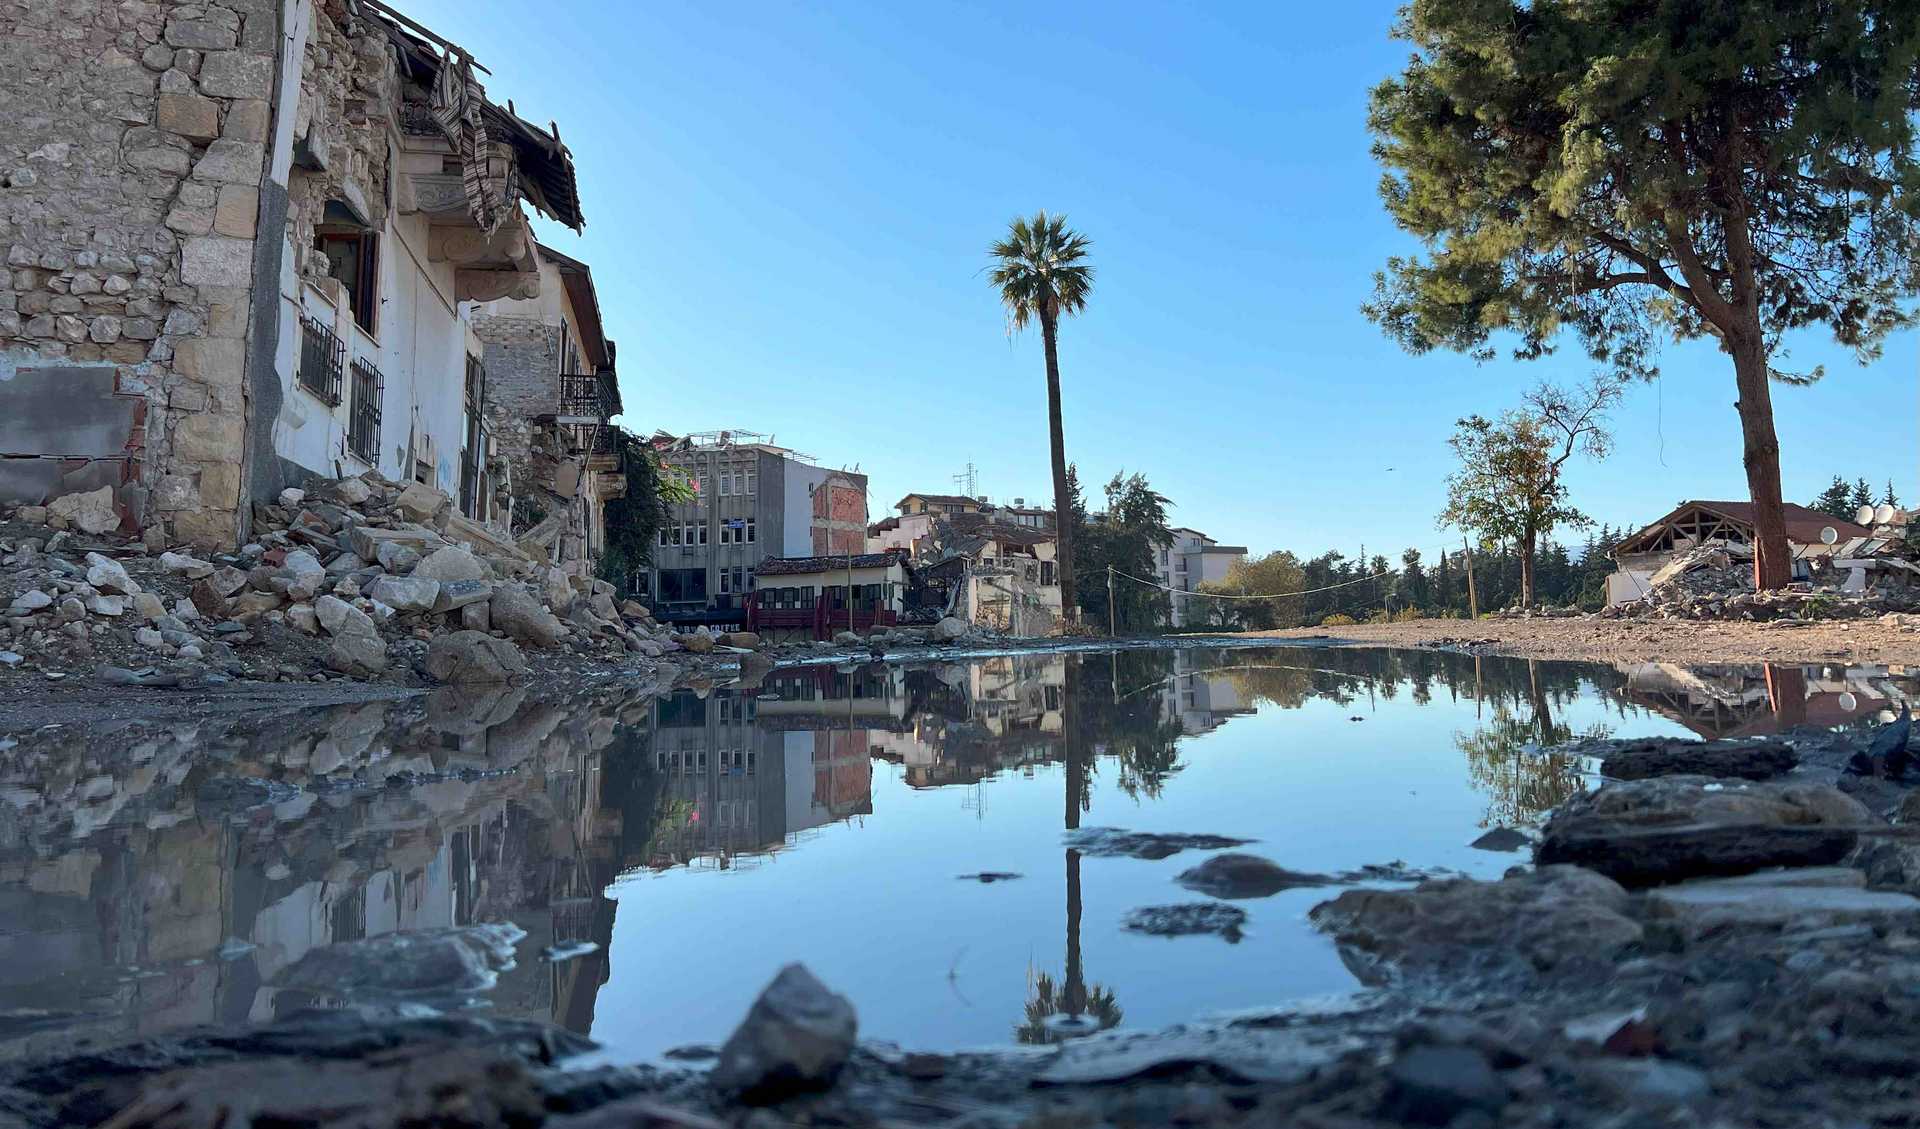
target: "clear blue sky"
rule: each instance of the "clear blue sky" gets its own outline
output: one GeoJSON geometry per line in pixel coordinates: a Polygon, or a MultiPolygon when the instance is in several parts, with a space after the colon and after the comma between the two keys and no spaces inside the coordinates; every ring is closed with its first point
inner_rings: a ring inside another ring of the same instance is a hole
{"type": "MultiPolygon", "coordinates": [[[[947,491],[969,460],[995,499],[1050,495],[1041,346],[1035,333],[1011,340],[983,274],[984,249],[1015,213],[1059,209],[1092,240],[1098,275],[1089,311],[1062,329],[1067,447],[1089,485],[1137,468],[1176,502],[1175,521],[1256,551],[1433,547],[1454,418],[1511,406],[1535,379],[1578,380],[1588,369],[1578,353],[1531,363],[1403,354],[1357,312],[1386,256],[1414,248],[1380,208],[1364,119],[1367,88],[1405,62],[1388,3],[1199,5],[708,4],[402,0],[406,11],[471,51],[494,72],[488,91],[535,121],[556,120],[579,165],[587,228],[582,238],[544,223],[543,235],[593,265],[610,333],[618,340],[627,425],[639,431],[744,428],[872,477],[876,516],[907,490],[947,491]]],[[[1606,464],[1573,469],[1574,504],[1614,524],[1652,520],[1683,497],[1746,497],[1730,363],[1708,345],[1668,348],[1661,385],[1635,388],[1617,418],[1618,450],[1606,464]]],[[[1920,346],[1909,332],[1867,370],[1816,339],[1796,346],[1794,363],[1825,359],[1830,376],[1814,389],[1774,388],[1788,499],[1806,502],[1836,473],[1894,482],[1904,501],[1920,499],[1920,346]]]]}

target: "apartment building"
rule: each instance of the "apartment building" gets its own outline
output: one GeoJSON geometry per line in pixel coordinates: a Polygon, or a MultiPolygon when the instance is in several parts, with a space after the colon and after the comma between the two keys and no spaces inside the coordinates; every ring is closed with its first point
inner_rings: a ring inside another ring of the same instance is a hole
{"type": "Polygon", "coordinates": [[[1205,622],[1204,598],[1190,596],[1202,582],[1224,580],[1233,563],[1244,558],[1248,551],[1246,547],[1221,545],[1198,530],[1181,527],[1172,530],[1173,542],[1158,551],[1158,579],[1172,590],[1169,594],[1172,625],[1178,627],[1205,622]]]}
{"type": "Polygon", "coordinates": [[[792,449],[775,446],[756,433],[731,431],[702,433],[660,443],[663,463],[685,475],[694,485],[693,501],[671,506],[655,547],[644,598],[659,619],[680,623],[744,624],[755,568],[769,557],[808,557],[866,553],[868,477],[856,471],[827,469],[792,449]]]}
{"type": "Polygon", "coordinates": [[[0,139],[11,210],[0,334],[0,501],[31,503],[108,486],[125,532],[150,531],[156,541],[228,548],[246,535],[251,507],[291,485],[373,469],[397,480],[426,482],[462,499],[467,518],[492,520],[488,439],[478,411],[483,347],[471,327],[470,303],[538,294],[541,272],[523,203],[576,231],[583,223],[571,157],[555,131],[533,125],[486,96],[467,53],[376,0],[262,0],[242,6],[21,5],[0,44],[0,97],[12,125],[0,139]]]}

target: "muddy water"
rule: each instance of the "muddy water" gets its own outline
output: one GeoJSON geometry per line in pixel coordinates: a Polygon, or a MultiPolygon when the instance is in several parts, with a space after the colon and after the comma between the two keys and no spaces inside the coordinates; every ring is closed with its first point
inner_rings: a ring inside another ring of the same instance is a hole
{"type": "Polygon", "coordinates": [[[1880,669],[1607,667],[1376,650],[1239,648],[1006,657],[928,666],[782,669],[759,683],[643,698],[609,688],[554,702],[509,693],[453,694],[253,720],[49,729],[0,736],[0,1056],[214,1021],[263,1020],[328,998],[281,988],[287,968],[316,947],[409,931],[507,920],[527,933],[494,987],[453,1002],[563,1023],[630,1059],[722,1038],[775,967],[798,958],[857,1002],[865,1035],[924,1049],[1044,1041],[1103,1026],[1159,1027],[1210,1013],[1348,991],[1354,982],[1304,916],[1329,890],[1307,887],[1247,901],[1244,937],[1157,938],[1121,928],[1130,910],[1205,900],[1174,881],[1211,852],[1190,850],[1157,859],[1100,856],[1064,847],[1069,829],[1207,833],[1258,841],[1245,848],[1295,870],[1333,874],[1388,863],[1488,877],[1525,858],[1469,846],[1489,826],[1527,827],[1590,780],[1590,764],[1539,750],[1579,734],[1745,736],[1795,724],[1860,724],[1914,684],[1880,669]]]}

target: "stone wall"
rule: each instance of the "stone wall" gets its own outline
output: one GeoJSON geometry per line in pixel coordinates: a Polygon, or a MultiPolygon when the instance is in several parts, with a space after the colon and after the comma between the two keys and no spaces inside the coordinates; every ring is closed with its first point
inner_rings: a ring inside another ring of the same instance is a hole
{"type": "MultiPolygon", "coordinates": [[[[557,412],[559,405],[558,371],[561,328],[530,318],[506,316],[481,316],[474,319],[474,332],[485,344],[483,360],[488,378],[484,415],[499,453],[508,463],[516,497],[529,498],[536,484],[549,484],[556,462],[550,434],[537,433],[533,417],[557,412]]],[[[516,515],[516,525],[527,525],[523,515],[516,515]]]]}
{"type": "MultiPolygon", "coordinates": [[[[0,0],[0,103],[8,108],[0,139],[0,236],[8,267],[0,281],[0,370],[36,367],[58,388],[61,370],[73,372],[76,394],[131,397],[145,404],[144,425],[128,436],[118,495],[130,527],[157,522],[176,540],[229,545],[237,534],[246,414],[244,379],[257,211],[265,166],[280,24],[278,0],[234,0],[197,4],[120,0],[0,0]],[[112,371],[112,383],[82,380],[82,369],[112,371]]],[[[66,454],[57,450],[6,454],[66,454]]]]}

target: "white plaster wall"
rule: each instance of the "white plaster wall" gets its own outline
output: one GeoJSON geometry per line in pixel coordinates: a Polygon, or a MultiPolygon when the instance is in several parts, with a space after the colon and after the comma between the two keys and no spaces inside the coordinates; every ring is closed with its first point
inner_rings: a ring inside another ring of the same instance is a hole
{"type": "Polygon", "coordinates": [[[813,490],[824,483],[830,472],[824,468],[788,459],[785,463],[783,509],[783,532],[781,555],[791,557],[812,555],[813,490]]]}

